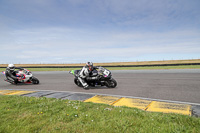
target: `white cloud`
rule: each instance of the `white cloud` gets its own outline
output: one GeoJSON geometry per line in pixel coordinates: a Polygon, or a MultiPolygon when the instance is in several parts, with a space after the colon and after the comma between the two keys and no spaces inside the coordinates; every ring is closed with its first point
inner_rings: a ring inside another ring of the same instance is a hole
{"type": "Polygon", "coordinates": [[[62,62],[62,60],[69,60],[81,62],[82,60],[93,59],[97,61],[102,60],[108,61],[113,60],[132,60],[142,56],[148,58],[154,54],[174,55],[180,54],[190,58],[192,54],[196,53],[195,57],[198,57],[200,52],[200,34],[199,25],[200,19],[198,1],[189,2],[184,0],[178,1],[159,1],[161,0],[152,1],[144,0],[140,1],[124,0],[126,1],[114,0],[105,0],[97,1],[85,0],[84,2],[80,0],[75,1],[70,0],[66,1],[59,1],[51,0],[47,2],[47,0],[42,1],[38,0],[34,1],[29,1],[21,0],[19,1],[1,1],[0,8],[1,8],[0,23],[0,63],[4,63],[6,60],[17,61],[24,60],[25,63],[28,60],[36,62],[40,62],[40,60],[52,62],[62,62]],[[6,7],[10,8],[9,12],[7,12],[6,7]]]}
{"type": "Polygon", "coordinates": [[[42,28],[33,30],[29,29],[25,30],[15,31],[12,34],[15,43],[13,43],[13,40],[8,41],[8,40],[1,44],[2,50],[6,51],[8,50],[13,52],[10,53],[15,53],[14,51],[22,51],[18,57],[22,57],[31,58],[31,57],[38,58],[41,56],[56,57],[61,58],[58,56],[71,56],[92,55],[105,56],[103,55],[116,56],[130,56],[136,54],[161,53],[159,52],[171,53],[176,51],[181,52],[200,52],[199,47],[200,38],[197,37],[200,35],[199,31],[175,31],[160,33],[162,32],[144,32],[146,33],[138,32],[121,32],[117,33],[107,32],[101,32],[97,33],[93,31],[82,31],[74,29],[56,28],[48,28],[40,29],[42,28]]]}

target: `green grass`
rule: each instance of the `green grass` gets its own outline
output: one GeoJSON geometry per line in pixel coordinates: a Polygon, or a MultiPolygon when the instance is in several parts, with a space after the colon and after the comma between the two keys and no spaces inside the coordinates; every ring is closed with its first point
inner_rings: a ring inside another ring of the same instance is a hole
{"type": "Polygon", "coordinates": [[[105,133],[144,132],[160,133],[177,132],[188,132],[195,133],[200,132],[200,118],[195,117],[176,114],[168,114],[148,112],[143,111],[138,109],[125,107],[116,107],[102,104],[86,103],[78,101],[73,101],[48,98],[43,97],[43,98],[28,97],[16,96],[8,96],[0,95],[0,133],[16,133],[39,132],[43,133],[52,132],[75,132],[81,133],[85,132],[90,133],[105,133]]]}
{"type": "MultiPolygon", "coordinates": [[[[156,66],[152,67],[154,66],[150,67],[107,67],[107,69],[112,70],[154,70],[169,69],[200,69],[200,65],[184,65],[180,66],[156,66]]],[[[27,68],[28,70],[33,71],[67,71],[71,70],[82,69],[80,68],[27,68]]],[[[5,71],[5,68],[0,68],[0,71],[5,71]]]]}

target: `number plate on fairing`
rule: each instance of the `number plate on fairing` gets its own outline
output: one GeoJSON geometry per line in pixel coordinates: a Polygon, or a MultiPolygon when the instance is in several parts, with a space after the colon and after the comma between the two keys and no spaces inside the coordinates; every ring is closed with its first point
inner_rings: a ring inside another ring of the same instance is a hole
{"type": "Polygon", "coordinates": [[[106,70],[104,70],[103,74],[107,76],[110,74],[110,71],[106,70]]]}

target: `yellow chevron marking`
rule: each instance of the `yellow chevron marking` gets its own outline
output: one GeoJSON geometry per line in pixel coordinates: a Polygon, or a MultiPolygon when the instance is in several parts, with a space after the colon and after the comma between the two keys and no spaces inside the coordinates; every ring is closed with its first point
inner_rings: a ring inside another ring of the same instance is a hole
{"type": "Polygon", "coordinates": [[[117,106],[125,106],[138,108],[144,110],[145,110],[145,108],[152,102],[148,100],[137,99],[129,98],[121,98],[119,101],[112,105],[117,106]]]}
{"type": "Polygon", "coordinates": [[[36,92],[34,91],[17,91],[12,93],[6,94],[9,95],[20,95],[36,92]]]}
{"type": "Polygon", "coordinates": [[[119,97],[107,96],[95,95],[97,96],[95,96],[84,101],[85,102],[87,102],[100,103],[112,105],[113,103],[119,99],[121,99],[119,97]]]}
{"type": "Polygon", "coordinates": [[[151,105],[147,108],[147,111],[157,112],[170,113],[175,113],[187,115],[191,115],[191,105],[184,104],[170,103],[164,102],[152,101],[151,105]]]}
{"type": "Polygon", "coordinates": [[[5,95],[9,94],[10,93],[17,92],[14,90],[2,90],[1,89],[0,94],[5,95]]]}

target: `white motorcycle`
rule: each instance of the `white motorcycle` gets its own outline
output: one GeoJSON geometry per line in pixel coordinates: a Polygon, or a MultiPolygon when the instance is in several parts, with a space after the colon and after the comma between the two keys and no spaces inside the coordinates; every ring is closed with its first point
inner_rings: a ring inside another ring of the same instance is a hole
{"type": "MultiPolygon", "coordinates": [[[[20,83],[35,84],[39,84],[39,80],[35,77],[32,75],[32,72],[26,69],[22,70],[20,70],[15,72],[16,74],[17,79],[18,77],[18,82],[16,83],[20,83]]],[[[10,80],[6,78],[7,79],[3,79],[6,81],[12,84],[14,84],[13,81],[10,80]]],[[[5,71],[2,72],[6,77],[5,72],[5,71]]]]}

